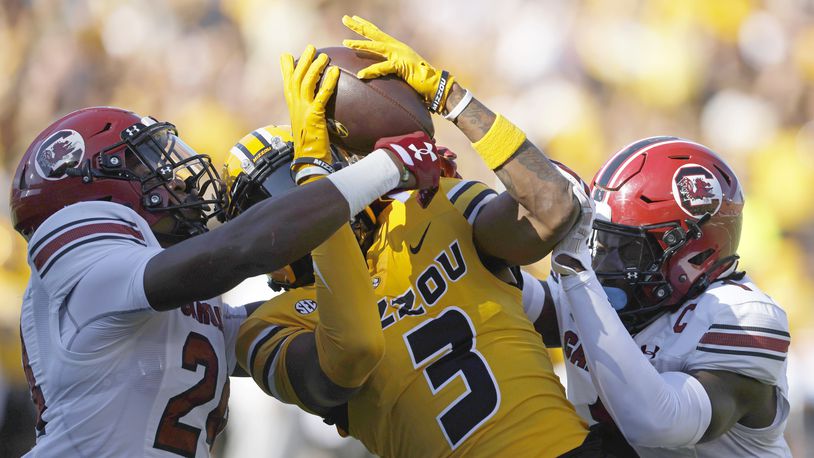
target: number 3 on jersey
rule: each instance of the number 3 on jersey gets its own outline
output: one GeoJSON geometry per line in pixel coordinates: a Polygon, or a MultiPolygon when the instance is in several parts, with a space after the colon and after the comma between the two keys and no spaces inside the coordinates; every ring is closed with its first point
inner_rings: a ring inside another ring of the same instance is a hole
{"type": "Polygon", "coordinates": [[[500,393],[490,367],[483,357],[475,348],[476,341],[474,328],[470,318],[458,307],[449,307],[434,319],[426,321],[403,335],[415,369],[424,366],[423,370],[434,396],[443,389],[456,377],[461,377],[466,389],[456,400],[447,406],[437,415],[436,419],[450,445],[454,449],[495,413],[500,403],[500,393]]]}

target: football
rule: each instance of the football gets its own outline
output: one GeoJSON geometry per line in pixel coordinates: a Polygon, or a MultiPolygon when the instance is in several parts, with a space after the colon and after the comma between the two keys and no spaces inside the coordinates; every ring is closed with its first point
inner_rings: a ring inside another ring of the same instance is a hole
{"type": "Polygon", "coordinates": [[[380,56],[343,47],[330,47],[317,50],[330,58],[330,65],[335,65],[341,70],[335,93],[330,100],[326,108],[330,139],[333,144],[353,154],[365,155],[371,152],[376,141],[381,138],[406,134],[421,130],[433,137],[434,131],[431,115],[425,106],[421,96],[395,74],[368,80],[360,80],[355,76],[359,70],[383,60],[380,56]]]}

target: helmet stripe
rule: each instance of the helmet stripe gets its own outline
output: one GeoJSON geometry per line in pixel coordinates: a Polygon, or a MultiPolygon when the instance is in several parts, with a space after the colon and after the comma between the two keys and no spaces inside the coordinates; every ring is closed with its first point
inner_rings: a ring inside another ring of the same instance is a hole
{"type": "Polygon", "coordinates": [[[266,137],[267,136],[262,134],[265,132],[265,129],[258,129],[256,130],[251,132],[251,136],[252,134],[256,139],[260,141],[263,146],[267,148],[272,146],[271,145],[271,139],[266,137]]]}
{"type": "Polygon", "coordinates": [[[245,157],[251,160],[253,160],[254,156],[247,147],[240,142],[238,142],[238,143],[234,145],[234,147],[241,151],[245,157]]]}
{"type": "Polygon", "coordinates": [[[676,140],[676,137],[662,136],[651,137],[634,142],[621,150],[611,159],[598,175],[596,185],[604,187],[608,187],[612,179],[622,164],[623,164],[636,153],[647,146],[667,140],[676,140]]]}

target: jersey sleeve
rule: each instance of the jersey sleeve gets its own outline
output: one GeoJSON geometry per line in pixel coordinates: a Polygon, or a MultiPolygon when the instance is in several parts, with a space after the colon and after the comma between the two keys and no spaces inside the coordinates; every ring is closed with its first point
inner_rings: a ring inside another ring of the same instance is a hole
{"type": "Polygon", "coordinates": [[[785,369],[787,353],[790,341],[788,321],[784,311],[774,304],[757,302],[751,302],[727,308],[715,315],[707,330],[702,336],[687,362],[687,371],[710,370],[719,370],[737,373],[757,380],[770,385],[777,385],[785,369]]]}
{"type": "Polygon", "coordinates": [[[454,180],[450,179],[448,184],[445,188],[448,199],[453,205],[465,218],[472,225],[483,206],[497,196],[497,192],[493,190],[481,182],[468,180],[454,180]]]}
{"type": "Polygon", "coordinates": [[[249,374],[263,391],[281,401],[287,403],[296,404],[306,410],[311,411],[298,399],[289,379],[285,364],[289,343],[297,336],[306,332],[313,332],[318,322],[318,313],[316,309],[315,293],[313,288],[300,288],[280,295],[273,298],[261,306],[246,319],[240,327],[237,338],[236,352],[237,362],[249,374]]]}
{"type": "Polygon", "coordinates": [[[227,304],[222,304],[222,317],[224,337],[226,348],[226,353],[228,368],[228,373],[232,373],[237,366],[236,355],[236,347],[239,329],[247,317],[247,312],[245,306],[232,307],[227,304]]]}
{"type": "Polygon", "coordinates": [[[107,202],[85,202],[64,208],[50,218],[39,228],[30,241],[28,251],[29,263],[33,274],[38,276],[54,303],[62,303],[61,299],[71,296],[73,320],[80,324],[87,319],[117,312],[130,312],[149,309],[143,285],[143,276],[147,261],[162,250],[144,221],[135,212],[123,206],[107,202]]]}

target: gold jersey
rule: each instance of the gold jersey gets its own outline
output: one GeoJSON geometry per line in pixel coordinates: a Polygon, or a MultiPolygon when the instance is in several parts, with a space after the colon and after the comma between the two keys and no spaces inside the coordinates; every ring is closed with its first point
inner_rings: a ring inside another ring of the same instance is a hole
{"type": "MultiPolygon", "coordinates": [[[[496,194],[481,183],[442,178],[440,190],[427,209],[421,209],[411,194],[402,193],[378,216],[378,234],[367,256],[385,340],[385,356],[358,393],[347,404],[347,417],[337,421],[353,436],[361,440],[373,454],[392,457],[493,456],[558,456],[581,445],[588,432],[567,399],[542,341],[522,310],[521,290],[496,278],[481,262],[474,246],[471,224],[481,207],[496,194]]],[[[299,288],[273,298],[254,313],[242,327],[238,343],[238,360],[266,392],[284,401],[300,404],[289,382],[284,363],[286,345],[293,335],[313,330],[320,317],[314,288],[299,288]]]]}

